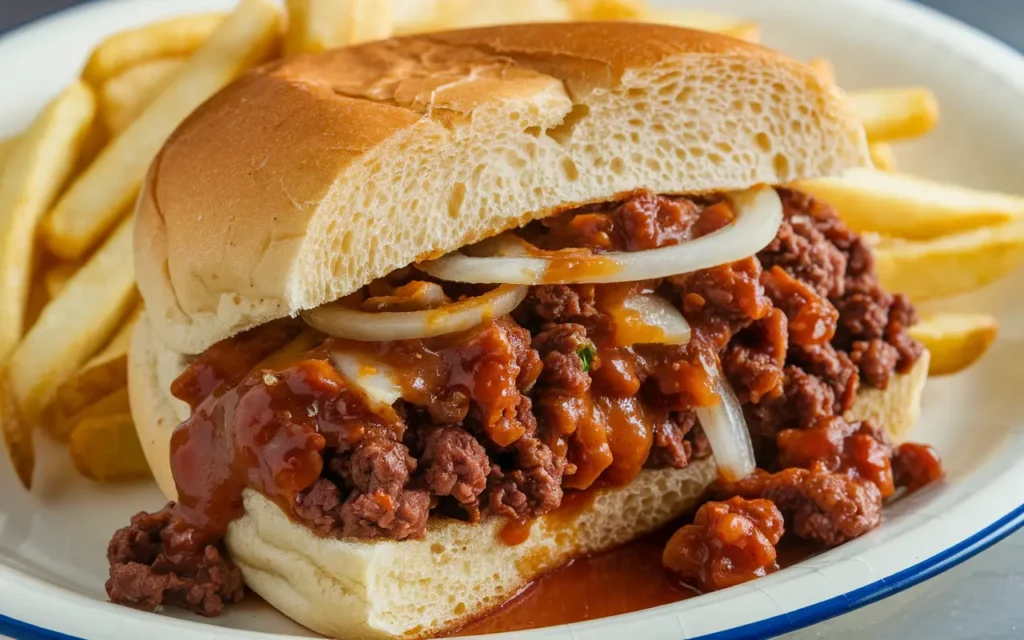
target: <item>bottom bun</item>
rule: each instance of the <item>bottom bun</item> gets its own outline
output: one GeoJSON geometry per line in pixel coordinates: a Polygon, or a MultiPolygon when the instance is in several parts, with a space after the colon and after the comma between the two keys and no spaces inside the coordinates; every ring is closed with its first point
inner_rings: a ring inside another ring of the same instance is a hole
{"type": "MultiPolygon", "coordinates": [[[[578,508],[559,510],[535,520],[526,541],[511,546],[500,539],[506,519],[492,516],[476,524],[441,518],[430,519],[424,540],[370,541],[322,538],[290,520],[276,505],[252,490],[244,492],[245,515],[229,527],[226,547],[252,590],[294,620],[325,635],[353,640],[376,638],[422,638],[453,629],[501,605],[532,580],[578,556],[607,550],[667,524],[693,507],[717,473],[712,459],[703,459],[683,469],[644,470],[629,486],[600,490],[578,508]]],[[[129,360],[129,381],[133,417],[155,478],[171,500],[176,494],[169,466],[169,439],[174,427],[189,415],[187,406],[168,395],[169,383],[185,367],[185,359],[153,342],[145,315],[136,328],[129,360]]],[[[928,361],[927,353],[909,374],[895,377],[886,391],[864,390],[849,415],[895,425],[893,435],[901,437],[917,417],[928,361]]]]}

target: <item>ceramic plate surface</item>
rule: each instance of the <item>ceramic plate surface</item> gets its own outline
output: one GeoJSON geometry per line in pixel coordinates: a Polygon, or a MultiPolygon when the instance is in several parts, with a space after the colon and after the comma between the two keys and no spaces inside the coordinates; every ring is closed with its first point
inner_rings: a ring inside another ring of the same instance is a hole
{"type": "MultiPolygon", "coordinates": [[[[1024,522],[1024,411],[1024,271],[996,286],[961,299],[943,302],[943,308],[980,309],[998,315],[1003,329],[998,342],[978,365],[961,374],[928,382],[922,417],[912,437],[935,445],[945,460],[947,479],[887,508],[883,525],[866,536],[764,579],[683,602],[627,615],[501,637],[588,640],[635,638],[675,640],[708,636],[738,638],[781,633],[863,605],[937,573],[998,540],[1024,522]]],[[[1020,192],[1024,180],[1024,59],[1009,48],[944,16],[900,0],[708,0],[674,4],[712,10],[760,20],[766,43],[803,59],[824,55],[835,61],[844,88],[924,83],[935,90],[944,109],[940,128],[924,140],[897,147],[901,166],[913,172],[976,186],[1020,192]]],[[[277,638],[313,635],[259,602],[244,604],[211,621],[175,611],[159,616],[105,603],[105,546],[112,531],[138,510],[155,508],[163,502],[155,486],[97,487],[75,476],[65,452],[41,438],[42,457],[33,494],[24,494],[4,459],[0,465],[0,634],[31,638],[218,639],[249,637],[277,638]]],[[[49,98],[74,78],[92,45],[106,34],[167,15],[228,7],[231,0],[119,0],[89,3],[22,28],[0,39],[0,137],[16,133],[49,98]]]]}

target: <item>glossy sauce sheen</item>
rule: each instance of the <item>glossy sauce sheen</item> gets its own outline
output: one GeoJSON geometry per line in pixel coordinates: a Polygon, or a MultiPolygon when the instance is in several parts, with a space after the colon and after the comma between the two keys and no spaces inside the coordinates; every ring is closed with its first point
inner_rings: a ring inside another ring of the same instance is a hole
{"type": "MultiPolygon", "coordinates": [[[[524,630],[578,622],[627,613],[684,600],[700,594],[696,589],[675,579],[662,569],[661,556],[668,539],[677,527],[670,527],[608,552],[580,559],[535,581],[517,597],[493,613],[462,628],[456,635],[463,636],[524,630]]],[[[778,561],[781,567],[791,566],[813,555],[815,551],[811,545],[787,538],[780,543],[778,561]]]]}

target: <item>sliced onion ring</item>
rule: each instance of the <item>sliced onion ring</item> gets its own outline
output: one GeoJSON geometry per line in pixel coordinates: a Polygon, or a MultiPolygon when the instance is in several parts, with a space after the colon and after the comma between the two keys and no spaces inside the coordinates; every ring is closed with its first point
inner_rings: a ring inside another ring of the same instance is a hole
{"type": "Polygon", "coordinates": [[[299,313],[305,322],[314,328],[332,336],[361,341],[383,341],[424,338],[471,329],[490,319],[508,314],[525,299],[528,288],[524,286],[503,285],[483,295],[449,304],[435,309],[407,312],[369,312],[351,308],[337,302],[299,313]]]}
{"type": "Polygon", "coordinates": [[[719,230],[691,241],[655,249],[630,252],[615,252],[568,258],[573,263],[569,269],[554,251],[549,255],[472,257],[458,251],[416,266],[438,279],[470,283],[502,283],[528,285],[563,283],[601,283],[626,282],[667,277],[709,268],[750,257],[765,247],[776,235],[783,219],[782,203],[775,190],[767,186],[759,186],[744,191],[725,194],[733,207],[736,218],[731,224],[719,230]]]}
{"type": "Polygon", "coordinates": [[[715,378],[720,402],[714,406],[697,408],[695,412],[712,450],[721,476],[728,481],[735,481],[743,479],[752,473],[756,466],[752,443],[741,406],[734,392],[720,370],[715,378]]]}
{"type": "Polygon", "coordinates": [[[663,297],[653,293],[638,293],[626,297],[622,302],[621,308],[611,308],[608,312],[616,326],[616,341],[619,346],[631,346],[638,343],[676,344],[682,345],[689,343],[691,336],[691,327],[677,307],[663,297]]]}

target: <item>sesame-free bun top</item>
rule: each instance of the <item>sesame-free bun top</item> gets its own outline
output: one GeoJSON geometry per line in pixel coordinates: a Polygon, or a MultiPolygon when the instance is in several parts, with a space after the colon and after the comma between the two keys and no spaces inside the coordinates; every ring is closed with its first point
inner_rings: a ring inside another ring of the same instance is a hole
{"type": "Polygon", "coordinates": [[[742,189],[759,183],[778,184],[835,173],[868,163],[864,133],[839,91],[808,67],[765,48],[718,35],[672,27],[634,23],[562,23],[491,27],[394,39],[280,61],[252,71],[201,106],[173,134],[151,166],[136,210],[136,272],[154,331],[169,348],[194,354],[235,333],[336,299],[389,272],[578,204],[610,200],[638,187],[676,194],[742,189]]]}

